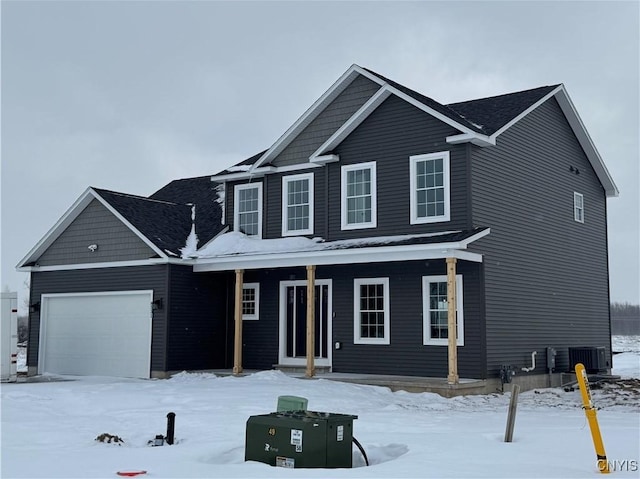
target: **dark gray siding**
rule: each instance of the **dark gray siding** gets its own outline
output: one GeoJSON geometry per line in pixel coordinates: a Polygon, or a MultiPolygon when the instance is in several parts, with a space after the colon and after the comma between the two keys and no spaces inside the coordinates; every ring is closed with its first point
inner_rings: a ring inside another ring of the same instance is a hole
{"type": "Polygon", "coordinates": [[[473,183],[473,223],[491,227],[490,235],[472,245],[473,249],[484,254],[486,293],[487,348],[489,375],[496,375],[501,364],[513,364],[519,367],[530,366],[532,350],[538,351],[536,373],[546,372],[545,347],[556,347],[559,353],[557,364],[558,370],[568,369],[567,348],[573,346],[606,346],[610,360],[608,279],[605,194],[555,99],[551,99],[500,136],[496,147],[482,148],[473,147],[472,159],[473,183]],[[573,214],[573,191],[584,194],[585,224],[575,222],[573,214]],[[570,171],[571,166],[579,170],[579,175],[570,171]]]}
{"type": "Polygon", "coordinates": [[[36,262],[41,266],[106,262],[147,259],[157,254],[98,201],[94,199],[39,258],[36,262]],[[87,247],[92,244],[97,244],[99,249],[92,253],[87,247]]]}
{"type": "MultiPolygon", "coordinates": [[[[69,293],[134,290],[153,290],[155,299],[167,297],[167,265],[108,268],[44,272],[31,273],[30,294],[30,304],[41,301],[41,295],[49,293],[69,293]]],[[[166,323],[167,309],[153,311],[151,361],[151,371],[166,371],[166,361],[165,347],[167,338],[166,331],[166,323]]],[[[38,357],[40,326],[40,313],[30,313],[29,320],[29,335],[27,365],[35,367],[38,363],[38,357]]]]}
{"type": "Polygon", "coordinates": [[[283,166],[307,162],[311,154],[325,141],[372,96],[381,86],[363,76],[359,76],[342,92],[271,162],[277,166],[283,166]]]}
{"type": "Polygon", "coordinates": [[[167,339],[167,371],[225,368],[229,366],[227,362],[228,307],[227,300],[229,274],[194,274],[191,266],[170,265],[169,270],[169,287],[167,305],[169,317],[167,339]]]}
{"type": "MultiPolygon", "coordinates": [[[[282,178],[289,175],[289,174],[273,174],[265,178],[266,223],[264,226],[265,238],[278,238],[282,236],[282,178]]],[[[314,176],[314,230],[313,234],[307,236],[324,236],[326,233],[326,179],[327,168],[313,168],[307,170],[297,171],[290,174],[303,174],[312,173],[314,176]]]]}
{"type": "MultiPolygon", "coordinates": [[[[333,331],[332,340],[343,342],[340,350],[332,350],[334,371],[362,373],[446,377],[448,371],[447,346],[423,346],[422,341],[423,334],[422,311],[422,276],[447,274],[444,259],[429,262],[391,263],[370,265],[318,266],[316,274],[316,279],[332,279],[333,331]],[[391,340],[389,345],[358,345],[353,343],[353,279],[369,277],[389,277],[390,292],[390,332],[391,340]]],[[[270,368],[278,362],[279,294],[279,282],[283,280],[304,280],[307,276],[304,268],[286,269],[246,272],[245,282],[260,282],[260,321],[244,321],[244,368],[270,368]]],[[[485,378],[486,372],[484,357],[484,320],[481,293],[482,265],[459,261],[458,273],[463,274],[465,331],[465,345],[458,348],[460,377],[475,378],[485,378]]]]}
{"type": "Polygon", "coordinates": [[[446,137],[460,132],[395,96],[391,96],[384,102],[353,132],[335,150],[340,156],[340,162],[329,164],[328,223],[327,239],[331,240],[382,235],[413,234],[447,230],[465,229],[471,226],[467,207],[469,191],[467,169],[467,145],[451,145],[446,143],[446,137]],[[451,222],[410,225],[409,156],[450,150],[451,176],[451,222]],[[340,208],[340,187],[341,165],[375,161],[377,172],[377,228],[346,231],[341,231],[340,208]]]}

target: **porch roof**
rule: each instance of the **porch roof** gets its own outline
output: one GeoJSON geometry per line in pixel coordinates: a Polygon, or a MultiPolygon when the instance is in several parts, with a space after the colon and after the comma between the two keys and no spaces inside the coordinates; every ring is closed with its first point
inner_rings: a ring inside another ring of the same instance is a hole
{"type": "Polygon", "coordinates": [[[219,236],[200,250],[191,252],[187,257],[195,259],[194,272],[261,269],[313,265],[331,265],[436,259],[451,257],[476,262],[482,262],[482,254],[466,251],[469,244],[489,234],[490,229],[485,227],[467,230],[415,235],[405,235],[374,237],[326,242],[320,238],[311,239],[303,237],[268,239],[256,239],[237,232],[229,232],[219,236]]]}

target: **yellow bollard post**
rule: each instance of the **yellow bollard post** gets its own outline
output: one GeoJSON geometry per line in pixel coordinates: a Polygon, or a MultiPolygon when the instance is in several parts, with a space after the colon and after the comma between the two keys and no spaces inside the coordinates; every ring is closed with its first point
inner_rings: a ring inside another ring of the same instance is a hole
{"type": "Polygon", "coordinates": [[[578,363],[575,367],[576,376],[580,387],[585,414],[589,424],[592,436],[597,459],[597,464],[598,470],[602,473],[610,473],[609,466],[607,459],[604,446],[597,420],[596,411],[591,398],[591,393],[585,368],[582,363],[578,363]]]}

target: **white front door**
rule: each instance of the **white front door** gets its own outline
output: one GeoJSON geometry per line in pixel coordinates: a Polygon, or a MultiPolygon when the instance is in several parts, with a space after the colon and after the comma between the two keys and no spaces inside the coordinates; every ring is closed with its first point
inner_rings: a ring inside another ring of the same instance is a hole
{"type": "MultiPolygon", "coordinates": [[[[304,279],[296,281],[281,281],[280,286],[280,315],[279,363],[285,365],[306,365],[306,322],[307,300],[307,283],[304,279]]],[[[332,323],[331,280],[315,280],[315,366],[331,366],[331,327],[332,323]]]]}

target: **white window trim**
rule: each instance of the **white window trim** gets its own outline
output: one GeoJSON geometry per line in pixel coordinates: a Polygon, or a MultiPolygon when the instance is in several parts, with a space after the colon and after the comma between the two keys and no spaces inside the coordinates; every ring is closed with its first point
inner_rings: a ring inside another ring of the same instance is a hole
{"type": "Polygon", "coordinates": [[[386,345],[390,344],[390,304],[389,277],[384,278],[360,278],[354,279],[354,344],[371,344],[386,345]],[[360,334],[360,285],[382,284],[384,289],[384,314],[385,318],[384,329],[384,338],[362,338],[360,334]]]}
{"type": "Polygon", "coordinates": [[[580,223],[584,223],[585,213],[584,202],[584,198],[583,194],[574,191],[574,220],[580,223]],[[580,206],[578,206],[578,199],[580,199],[580,206]],[[581,215],[578,213],[581,212],[581,215]]]}
{"type": "Polygon", "coordinates": [[[341,230],[347,230],[374,228],[377,226],[377,191],[376,168],[376,161],[348,165],[341,166],[341,230]],[[371,185],[371,221],[366,223],[350,224],[347,223],[347,172],[355,170],[361,170],[363,169],[370,169],[371,185]]]}
{"type": "Polygon", "coordinates": [[[253,289],[255,293],[255,314],[242,314],[242,320],[259,320],[260,295],[260,283],[243,283],[243,289],[253,289]]]}
{"type": "Polygon", "coordinates": [[[312,235],[314,231],[314,173],[305,173],[303,174],[291,175],[282,177],[282,236],[312,235]],[[309,228],[298,230],[288,230],[288,183],[292,181],[303,180],[308,180],[309,188],[309,228]]]}
{"type": "Polygon", "coordinates": [[[263,212],[263,185],[262,182],[239,184],[234,186],[234,231],[240,231],[239,226],[239,210],[238,206],[239,202],[239,192],[242,190],[256,188],[258,189],[258,233],[255,237],[261,239],[262,237],[262,230],[263,222],[262,224],[263,212]]]}
{"type": "MultiPolygon", "coordinates": [[[[423,290],[422,289],[423,314],[423,345],[435,345],[448,346],[448,339],[440,339],[442,338],[431,339],[430,331],[429,284],[435,282],[447,282],[447,275],[440,275],[436,276],[422,276],[423,290]]],[[[464,346],[464,319],[463,280],[462,275],[456,275],[456,291],[457,335],[457,346],[464,346]]]]}
{"type": "Polygon", "coordinates": [[[443,152],[431,153],[427,154],[415,155],[409,157],[410,169],[410,224],[422,224],[429,223],[450,221],[450,154],[448,150],[443,152]],[[443,159],[443,166],[444,202],[444,214],[439,216],[427,217],[418,217],[417,212],[417,194],[416,196],[417,184],[416,178],[417,170],[416,164],[421,161],[439,159],[443,159]]]}

